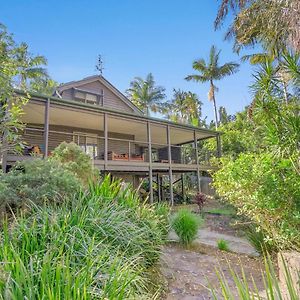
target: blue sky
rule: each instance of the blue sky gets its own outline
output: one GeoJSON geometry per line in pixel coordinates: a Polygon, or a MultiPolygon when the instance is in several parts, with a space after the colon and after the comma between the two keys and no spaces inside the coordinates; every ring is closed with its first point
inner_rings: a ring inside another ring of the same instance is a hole
{"type": "MultiPolygon", "coordinates": [[[[104,58],[104,76],[123,92],[127,89],[131,80],[136,76],[145,77],[147,73],[152,72],[157,83],[165,87],[167,96],[171,96],[173,88],[179,88],[196,92],[203,103],[203,115],[207,115],[209,119],[213,118],[212,104],[208,102],[207,97],[208,85],[186,82],[184,76],[193,73],[192,62],[196,58],[207,57],[210,48],[213,43],[221,50],[221,62],[238,61],[239,57],[232,52],[232,43],[223,40],[225,30],[214,32],[213,23],[217,10],[218,0],[154,0],[150,1],[134,0],[125,0],[55,1],[25,0],[6,1],[2,0],[0,12],[0,22],[6,25],[9,31],[13,33],[17,42],[25,41],[29,44],[31,53],[45,55],[48,60],[48,69],[51,76],[60,83],[78,79],[95,74],[95,65],[99,52],[104,58]]],[[[229,113],[235,113],[241,109],[250,102],[249,86],[253,69],[247,64],[242,64],[240,72],[217,83],[219,90],[217,97],[217,104],[225,107],[229,113]]]]}

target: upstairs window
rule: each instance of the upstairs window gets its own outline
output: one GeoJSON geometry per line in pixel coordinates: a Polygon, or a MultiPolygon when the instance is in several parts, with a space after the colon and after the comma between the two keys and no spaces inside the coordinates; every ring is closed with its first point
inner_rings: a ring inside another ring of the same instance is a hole
{"type": "Polygon", "coordinates": [[[102,105],[103,105],[103,92],[102,90],[102,94],[91,93],[75,89],[74,92],[74,96],[75,100],[85,103],[89,104],[102,105]]]}

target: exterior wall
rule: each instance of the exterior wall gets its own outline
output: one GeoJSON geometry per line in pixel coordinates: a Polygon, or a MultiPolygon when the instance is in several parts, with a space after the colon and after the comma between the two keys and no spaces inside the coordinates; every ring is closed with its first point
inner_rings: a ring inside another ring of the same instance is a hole
{"type": "MultiPolygon", "coordinates": [[[[94,82],[76,86],[76,88],[95,93],[100,94],[102,94],[102,90],[104,95],[103,103],[103,107],[130,113],[134,113],[134,110],[125,103],[117,96],[110,90],[98,81],[94,81],[94,82]]],[[[62,92],[62,97],[65,99],[76,100],[74,99],[73,98],[73,92],[72,88],[71,88],[62,92]]]]}

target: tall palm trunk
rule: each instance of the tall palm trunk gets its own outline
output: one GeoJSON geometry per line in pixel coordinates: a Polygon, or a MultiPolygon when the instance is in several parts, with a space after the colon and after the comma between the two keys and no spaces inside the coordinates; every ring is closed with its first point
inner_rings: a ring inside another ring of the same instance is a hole
{"type": "Polygon", "coordinates": [[[218,116],[216,102],[215,96],[215,92],[214,87],[213,80],[210,80],[210,82],[211,88],[210,86],[212,93],[212,98],[214,109],[215,121],[215,125],[217,131],[218,128],[218,116]]]}

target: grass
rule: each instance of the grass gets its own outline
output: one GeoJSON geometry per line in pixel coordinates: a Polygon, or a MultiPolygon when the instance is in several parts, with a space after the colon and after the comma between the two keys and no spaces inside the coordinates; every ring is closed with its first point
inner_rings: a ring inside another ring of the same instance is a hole
{"type": "Polygon", "coordinates": [[[221,239],[217,241],[217,246],[219,250],[224,251],[230,251],[228,241],[224,240],[225,239],[221,239]]]}
{"type": "Polygon", "coordinates": [[[268,252],[270,253],[275,250],[277,248],[265,242],[265,236],[264,234],[261,230],[257,230],[255,226],[249,226],[245,231],[247,239],[248,239],[251,244],[260,254],[268,252]]]}
{"type": "Polygon", "coordinates": [[[201,219],[190,211],[191,210],[185,209],[180,209],[175,215],[172,222],[172,227],[178,236],[180,241],[183,245],[189,245],[196,238],[199,227],[203,221],[203,219],[201,219]]]}
{"type": "Polygon", "coordinates": [[[221,215],[230,216],[234,216],[236,213],[234,209],[235,208],[227,207],[229,208],[225,207],[227,208],[214,208],[205,210],[205,213],[221,215]]]}
{"type": "Polygon", "coordinates": [[[17,215],[13,224],[4,223],[0,238],[0,260],[1,264],[0,287],[0,299],[47,299],[51,300],[70,299],[74,300],[107,299],[150,298],[158,287],[153,287],[149,273],[158,259],[161,247],[165,240],[168,224],[168,209],[163,206],[158,207],[141,203],[136,193],[129,189],[121,190],[119,181],[111,182],[107,176],[100,185],[91,185],[88,192],[79,194],[73,199],[67,199],[60,205],[31,206],[30,213],[17,215]]]}

